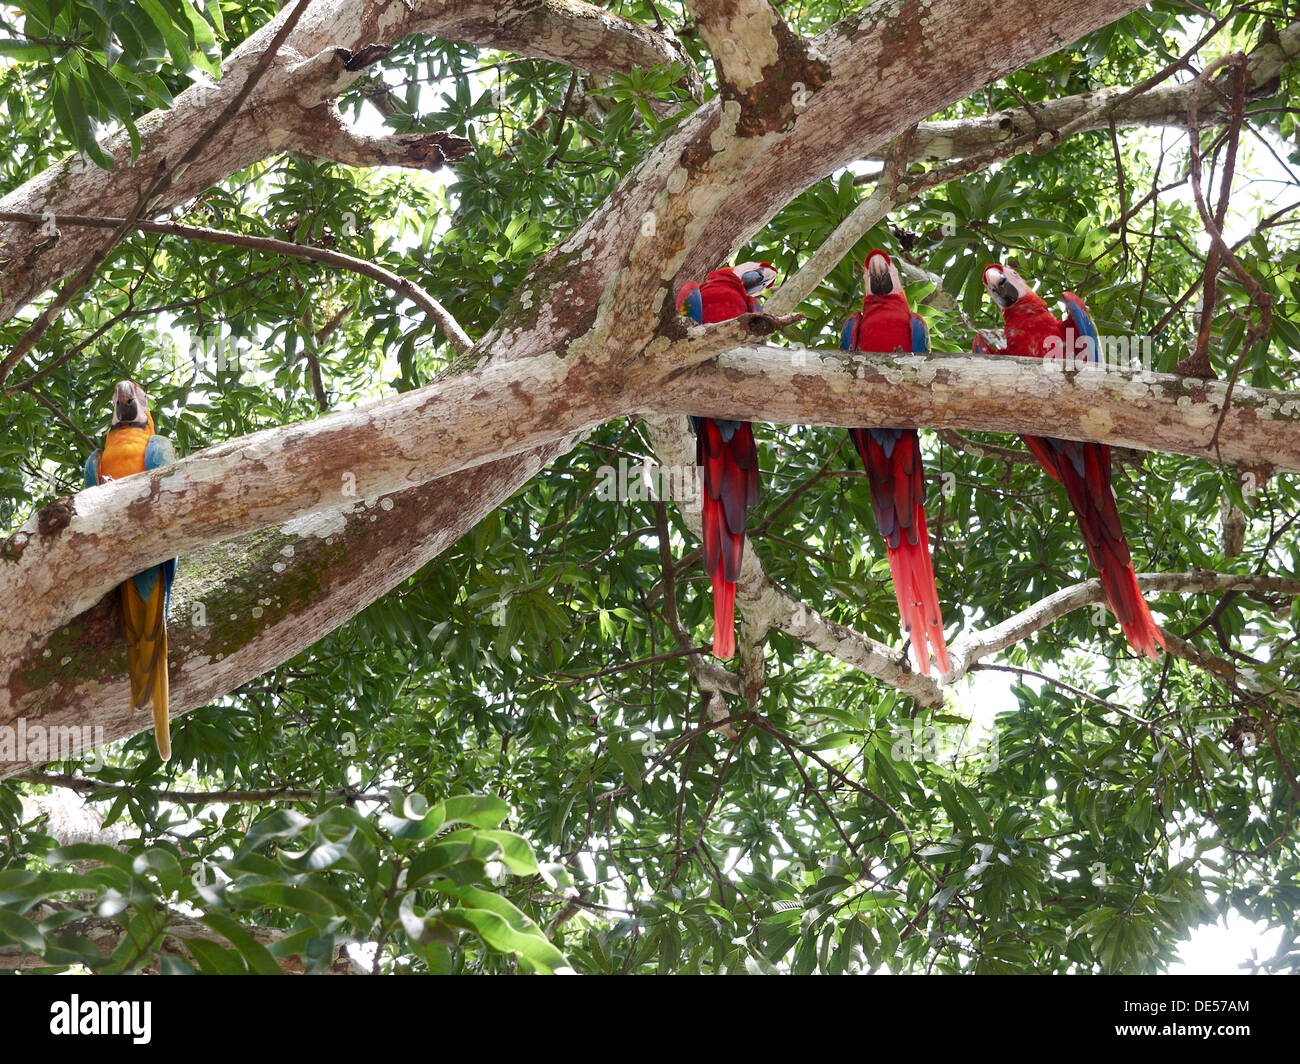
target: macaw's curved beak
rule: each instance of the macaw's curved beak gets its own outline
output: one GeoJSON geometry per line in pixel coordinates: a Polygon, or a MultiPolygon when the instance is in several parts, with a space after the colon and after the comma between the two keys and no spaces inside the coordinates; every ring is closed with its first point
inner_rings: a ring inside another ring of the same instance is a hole
{"type": "Polygon", "coordinates": [[[776,269],[766,263],[748,262],[734,268],[747,294],[752,298],[773,285],[778,275],[776,269]]]}
{"type": "Polygon", "coordinates": [[[1020,298],[1020,294],[1016,287],[1001,269],[997,267],[989,267],[984,274],[984,281],[991,296],[1000,307],[1005,308],[1012,306],[1020,298]]]}
{"type": "Polygon", "coordinates": [[[893,282],[890,269],[890,261],[887,255],[874,253],[868,257],[866,264],[867,286],[872,295],[887,295],[893,292],[893,282]]]}
{"type": "Polygon", "coordinates": [[[129,424],[134,423],[140,415],[134,382],[128,381],[121,381],[116,385],[113,404],[114,418],[114,423],[129,424]]]}

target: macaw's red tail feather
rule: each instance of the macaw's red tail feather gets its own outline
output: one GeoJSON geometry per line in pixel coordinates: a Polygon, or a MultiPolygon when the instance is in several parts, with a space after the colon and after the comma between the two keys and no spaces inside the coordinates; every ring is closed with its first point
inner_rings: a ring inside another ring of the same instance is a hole
{"type": "Polygon", "coordinates": [[[1130,551],[1120,521],[1111,482],[1111,460],[1109,448],[1103,445],[1033,437],[1030,445],[1046,467],[1041,448],[1055,465],[1047,469],[1063,483],[1079,524],[1090,560],[1100,575],[1108,601],[1130,645],[1137,651],[1157,660],[1165,641],[1137,584],[1130,551]]]}
{"type": "Polygon", "coordinates": [[[703,525],[705,566],[712,580],[714,595],[714,626],[713,651],[716,657],[730,659],[735,653],[734,624],[735,591],[742,563],[747,508],[758,502],[758,468],[756,447],[749,423],[720,422],[701,417],[697,422],[697,460],[703,471],[702,521],[703,525]],[[724,439],[724,425],[730,434],[724,439]]]}
{"type": "Polygon", "coordinates": [[[869,478],[874,509],[880,531],[884,535],[902,625],[909,638],[921,673],[928,675],[931,652],[943,673],[951,671],[934,577],[924,510],[924,484],[918,434],[913,430],[882,430],[850,429],[850,435],[860,455],[869,478]]]}
{"type": "Polygon", "coordinates": [[[1029,436],[1022,436],[1022,439],[1030,449],[1043,467],[1053,479],[1060,480],[1060,475],[1056,468],[1054,455],[1049,448],[1045,439],[1029,436]]]}
{"type": "Polygon", "coordinates": [[[734,609],[736,586],[734,582],[727,581],[719,567],[712,575],[714,602],[713,654],[720,659],[731,659],[735,654],[734,609]]]}
{"type": "Polygon", "coordinates": [[[725,507],[721,500],[712,498],[706,491],[703,500],[703,522],[706,571],[710,574],[713,588],[714,631],[713,638],[713,652],[716,657],[728,659],[734,656],[734,623],[735,579],[727,579],[729,571],[738,579],[744,539],[743,535],[736,536],[728,531],[725,507]]]}
{"type": "Polygon", "coordinates": [[[1130,645],[1137,651],[1145,654],[1153,660],[1159,661],[1159,654],[1166,646],[1164,637],[1151,615],[1148,606],[1136,581],[1135,572],[1131,564],[1118,570],[1114,568],[1102,574],[1102,582],[1112,609],[1120,621],[1121,627],[1130,645]]]}
{"type": "Polygon", "coordinates": [[[903,536],[897,548],[888,548],[887,552],[903,627],[909,638],[921,673],[929,676],[929,659],[932,652],[941,673],[949,673],[951,668],[946,646],[923,509],[917,507],[916,520],[919,535],[915,544],[903,536]]]}

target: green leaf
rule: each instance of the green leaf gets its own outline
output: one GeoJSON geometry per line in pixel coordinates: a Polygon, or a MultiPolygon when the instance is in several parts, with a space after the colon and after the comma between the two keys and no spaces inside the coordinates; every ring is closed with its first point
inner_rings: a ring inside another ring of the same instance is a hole
{"type": "Polygon", "coordinates": [[[159,0],[137,0],[165,42],[169,53],[177,69],[182,72],[191,68],[190,43],[185,33],[159,0]]]}
{"type": "Polygon", "coordinates": [[[53,60],[57,53],[52,47],[35,42],[29,41],[6,39],[0,39],[0,55],[22,63],[44,62],[53,60]]]}
{"type": "Polygon", "coordinates": [[[267,884],[240,885],[237,895],[241,902],[253,901],[270,906],[275,906],[317,918],[328,918],[336,915],[335,906],[322,894],[315,890],[296,885],[267,883],[267,884]]]}
{"type": "Polygon", "coordinates": [[[443,803],[445,823],[464,822],[483,829],[496,828],[509,814],[509,806],[498,797],[490,795],[462,795],[449,798],[443,803]]]}
{"type": "Polygon", "coordinates": [[[19,944],[34,954],[41,954],[45,947],[45,938],[36,925],[24,917],[11,911],[0,909],[0,939],[19,944]]]}
{"type": "Polygon", "coordinates": [[[282,975],[283,971],[265,947],[254,939],[245,928],[225,914],[219,913],[209,913],[199,918],[199,922],[209,927],[227,939],[245,961],[249,971],[255,974],[282,975]]]}
{"type": "Polygon", "coordinates": [[[491,830],[483,830],[478,833],[480,837],[497,843],[500,847],[500,859],[514,874],[523,876],[541,874],[530,844],[522,837],[509,831],[491,830]]]}

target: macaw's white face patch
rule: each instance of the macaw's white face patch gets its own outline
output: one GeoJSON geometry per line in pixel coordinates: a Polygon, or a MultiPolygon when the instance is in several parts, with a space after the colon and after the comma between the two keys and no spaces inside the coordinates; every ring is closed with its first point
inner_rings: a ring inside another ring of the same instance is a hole
{"type": "Polygon", "coordinates": [[[778,275],[777,271],[767,263],[753,262],[746,262],[732,268],[739,278],[747,293],[751,298],[757,295],[774,284],[778,275]]]}
{"type": "Polygon", "coordinates": [[[879,296],[903,293],[904,290],[899,272],[891,257],[883,251],[875,250],[868,255],[863,266],[863,273],[866,290],[870,294],[879,296]]]}
{"type": "Polygon", "coordinates": [[[1015,304],[1018,300],[1031,291],[1028,285],[1014,268],[996,263],[986,267],[983,273],[983,281],[991,296],[998,305],[1005,309],[1015,304]]]}
{"type": "Polygon", "coordinates": [[[143,426],[147,423],[148,413],[148,397],[141,386],[131,380],[123,380],[115,386],[112,408],[113,412],[112,427],[123,425],[136,425],[143,426]]]}

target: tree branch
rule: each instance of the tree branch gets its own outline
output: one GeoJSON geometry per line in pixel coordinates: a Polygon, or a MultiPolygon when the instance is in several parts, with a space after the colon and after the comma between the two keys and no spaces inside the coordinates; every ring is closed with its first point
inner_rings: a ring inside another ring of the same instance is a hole
{"type": "MultiPolygon", "coordinates": [[[[948,648],[954,669],[947,682],[954,682],[966,674],[980,660],[1018,643],[1076,609],[1107,602],[1100,579],[1095,577],[1054,592],[1025,609],[988,628],[963,634],[948,648]]],[[[1138,585],[1145,591],[1187,594],[1222,593],[1228,591],[1300,595],[1300,579],[1273,576],[1227,573],[1204,570],[1194,570],[1180,573],[1137,573],[1138,585]]],[[[1178,640],[1185,652],[1176,654],[1192,661],[1190,645],[1178,640]]],[[[1177,638],[1165,631],[1166,638],[1177,638]]]]}
{"type": "MultiPolygon", "coordinates": [[[[288,5],[226,58],[219,83],[196,85],[177,96],[171,109],[141,118],[147,148],[134,160],[126,133],[115,135],[104,147],[115,160],[111,172],[85,166],[71,157],[0,199],[0,209],[21,213],[130,215],[143,182],[185,145],[199,150],[167,188],[146,206],[150,214],[178,206],[245,167],[284,150],[285,144],[303,144],[328,116],[334,98],[361,74],[352,57],[377,57],[376,44],[391,44],[418,33],[560,62],[597,73],[624,72],[679,60],[694,74],[678,41],[623,17],[578,0],[313,0],[308,11],[288,5]],[[240,101],[237,118],[206,139],[214,107],[224,109],[269,53],[270,44],[292,19],[299,19],[250,98],[240,101]]],[[[0,322],[63,278],[90,263],[98,245],[90,233],[44,248],[28,231],[0,226],[6,261],[0,262],[0,322]]]]}
{"type": "Polygon", "coordinates": [[[472,152],[472,143],[467,139],[442,131],[393,134],[377,137],[361,133],[347,124],[333,104],[326,108],[308,112],[295,131],[294,151],[299,155],[357,167],[394,166],[435,171],[460,161],[472,152]]]}
{"type": "MultiPolygon", "coordinates": [[[[615,417],[647,410],[790,424],[932,426],[1047,435],[1202,456],[1225,390],[1219,382],[1127,371],[1052,372],[1037,361],[1008,357],[898,356],[789,349],[763,346],[742,348],[662,382],[648,364],[611,390],[599,365],[550,354],[483,364],[471,372],[378,402],[220,444],[164,468],[95,487],[46,507],[0,546],[0,597],[10,606],[0,617],[0,654],[16,657],[35,638],[81,613],[129,575],[205,545],[316,513],[337,512],[349,489],[369,500],[550,443],[615,417]],[[143,518],[162,507],[170,518],[166,526],[143,518]],[[111,559],[94,545],[113,542],[111,559]]],[[[1300,400],[1285,393],[1240,388],[1219,446],[1223,459],[1256,465],[1265,453],[1277,469],[1300,469],[1300,400]]]]}
{"type": "Polygon", "coordinates": [[[203,242],[262,251],[273,254],[301,258],[353,272],[377,281],[411,302],[432,319],[443,331],[452,347],[462,355],[472,350],[473,342],[443,304],[414,282],[372,262],[328,249],[283,240],[178,223],[72,215],[37,215],[14,212],[0,212],[0,221],[21,221],[37,224],[48,222],[60,225],[94,228],[130,228],[203,242]]]}
{"type": "MultiPolygon", "coordinates": [[[[1022,137],[1030,145],[1046,130],[1059,132],[1062,139],[1070,133],[1105,129],[1112,122],[1121,126],[1181,126],[1185,123],[1192,81],[1154,88],[1150,79],[1134,87],[1113,87],[1037,103],[1034,115],[1024,108],[1007,109],[982,117],[919,123],[908,154],[910,161],[943,161],[971,156],[1022,137]]],[[[1280,74],[1300,57],[1300,21],[1282,28],[1277,41],[1262,42],[1249,53],[1247,93],[1252,97],[1269,94],[1280,74]]],[[[1201,112],[1203,121],[1222,122],[1230,118],[1229,107],[1217,102],[1201,112]]],[[[1167,77],[1176,71],[1171,68],[1157,75],[1167,77]]]]}

